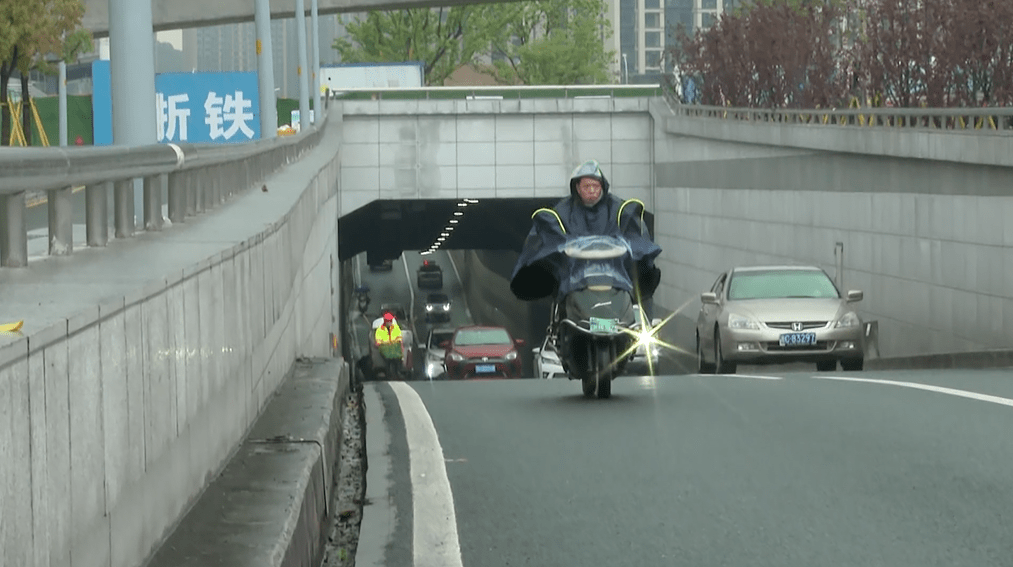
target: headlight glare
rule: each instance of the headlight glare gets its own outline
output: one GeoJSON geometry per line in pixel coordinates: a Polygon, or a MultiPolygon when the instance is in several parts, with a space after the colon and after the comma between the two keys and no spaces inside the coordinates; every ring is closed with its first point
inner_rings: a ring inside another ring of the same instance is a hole
{"type": "Polygon", "coordinates": [[[728,318],[728,327],[731,329],[744,329],[759,330],[760,328],[759,323],[750,318],[735,314],[730,314],[728,318]]]}
{"type": "Polygon", "coordinates": [[[836,327],[851,327],[856,326],[860,324],[859,318],[855,312],[848,312],[841,317],[837,322],[836,327]]]}

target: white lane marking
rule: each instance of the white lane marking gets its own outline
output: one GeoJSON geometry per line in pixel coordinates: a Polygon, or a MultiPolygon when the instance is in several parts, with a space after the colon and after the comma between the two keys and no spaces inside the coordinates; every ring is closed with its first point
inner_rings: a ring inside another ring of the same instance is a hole
{"type": "Polygon", "coordinates": [[[414,343],[418,335],[415,323],[415,294],[411,276],[407,263],[406,251],[403,251],[400,257],[400,259],[404,267],[408,288],[410,295],[410,304],[408,314],[410,325],[410,329],[412,333],[411,341],[414,343]]]}
{"type": "Polygon", "coordinates": [[[404,420],[409,450],[413,505],[413,567],[461,567],[462,562],[452,490],[447,475],[444,456],[436,430],[423,402],[414,389],[402,382],[389,382],[399,401],[404,420]]]}
{"type": "Polygon", "coordinates": [[[473,323],[473,319],[468,305],[465,288],[459,271],[451,251],[447,249],[446,253],[461,289],[461,297],[465,307],[465,313],[468,321],[473,323]]]}
{"type": "Polygon", "coordinates": [[[782,380],[783,377],[773,376],[742,374],[702,374],[697,373],[690,375],[696,377],[717,377],[740,378],[770,380],[782,380]]]}
{"type": "Polygon", "coordinates": [[[996,396],[969,391],[930,385],[920,383],[879,379],[860,378],[839,376],[815,375],[811,378],[826,380],[848,381],[888,385],[917,389],[998,404],[1013,407],[1013,399],[996,396]]]}

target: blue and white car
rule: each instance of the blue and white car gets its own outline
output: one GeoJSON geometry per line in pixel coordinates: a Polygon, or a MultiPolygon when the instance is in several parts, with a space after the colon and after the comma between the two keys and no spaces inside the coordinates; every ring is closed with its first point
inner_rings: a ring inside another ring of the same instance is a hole
{"type": "Polygon", "coordinates": [[[566,374],[561,364],[558,353],[551,339],[551,335],[547,335],[541,346],[532,349],[533,353],[535,376],[542,379],[565,378],[566,374]]]}
{"type": "Polygon", "coordinates": [[[443,327],[430,329],[424,347],[425,356],[424,363],[424,373],[426,378],[430,380],[441,379],[445,379],[446,370],[444,361],[445,357],[445,347],[453,337],[455,330],[452,328],[443,327]]]}

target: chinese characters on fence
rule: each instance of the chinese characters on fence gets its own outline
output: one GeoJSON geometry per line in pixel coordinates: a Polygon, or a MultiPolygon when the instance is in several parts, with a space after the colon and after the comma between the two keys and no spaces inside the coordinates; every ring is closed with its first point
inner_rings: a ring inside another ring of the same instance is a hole
{"type": "MultiPolygon", "coordinates": [[[[250,110],[254,103],[244,97],[243,91],[237,90],[232,94],[225,94],[224,98],[214,91],[209,91],[203,104],[204,116],[204,123],[209,127],[208,136],[212,142],[231,141],[240,131],[248,140],[254,138],[256,132],[247,124],[254,119],[254,115],[250,110]]],[[[166,96],[162,93],[157,93],[157,107],[158,111],[157,132],[159,142],[185,142],[189,140],[190,98],[186,93],[166,96]]]]}

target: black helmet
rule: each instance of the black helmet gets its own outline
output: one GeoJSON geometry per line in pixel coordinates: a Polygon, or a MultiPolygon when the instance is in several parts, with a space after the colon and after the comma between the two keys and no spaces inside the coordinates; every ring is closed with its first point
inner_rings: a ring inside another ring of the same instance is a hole
{"type": "Polygon", "coordinates": [[[571,174],[570,185],[571,195],[578,196],[577,191],[577,187],[581,178],[590,177],[598,180],[602,186],[602,196],[607,195],[609,188],[609,184],[607,179],[599,164],[596,160],[588,160],[575,168],[571,174]]]}

